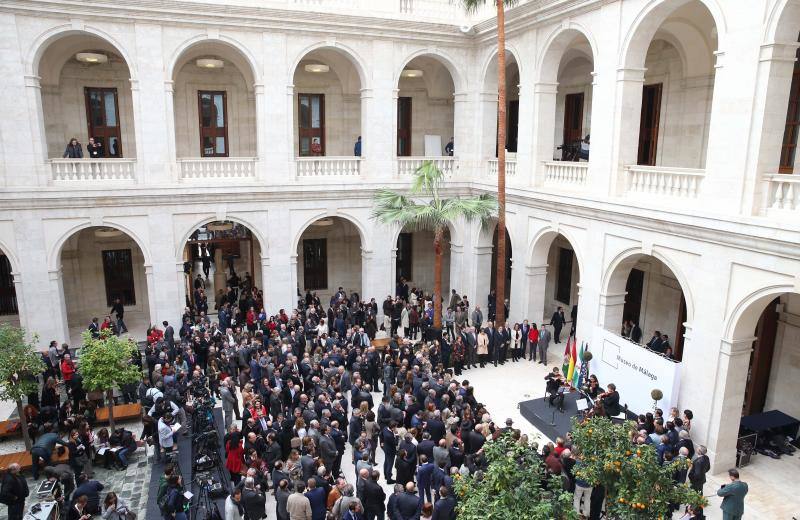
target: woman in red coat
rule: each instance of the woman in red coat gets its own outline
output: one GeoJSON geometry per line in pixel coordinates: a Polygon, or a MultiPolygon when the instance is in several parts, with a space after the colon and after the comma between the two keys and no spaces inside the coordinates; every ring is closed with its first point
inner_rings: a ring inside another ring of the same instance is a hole
{"type": "Polygon", "coordinates": [[[72,381],[74,374],[76,371],[75,365],[71,358],[70,354],[65,354],[63,359],[62,359],[60,367],[65,386],[71,391],[72,385],[72,381]]]}
{"type": "Polygon", "coordinates": [[[229,471],[232,483],[236,485],[240,482],[242,471],[244,467],[244,450],[241,439],[238,432],[234,432],[230,437],[226,445],[227,458],[226,459],[226,467],[229,471]]]}
{"type": "MultiPolygon", "coordinates": [[[[539,332],[536,323],[532,323],[528,335],[528,340],[529,354],[528,359],[535,361],[536,359],[537,346],[539,337],[539,332]]],[[[523,360],[524,358],[524,351],[523,353],[523,360]]]]}

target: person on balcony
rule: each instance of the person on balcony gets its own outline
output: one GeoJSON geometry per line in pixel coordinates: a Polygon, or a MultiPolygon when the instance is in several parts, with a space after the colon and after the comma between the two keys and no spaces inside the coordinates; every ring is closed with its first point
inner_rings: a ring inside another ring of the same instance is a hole
{"type": "Polygon", "coordinates": [[[86,147],[89,158],[95,159],[103,157],[103,151],[101,143],[97,143],[93,137],[90,137],[86,147]]]}
{"type": "Polygon", "coordinates": [[[589,161],[590,139],[590,134],[587,134],[580,144],[579,155],[579,159],[589,161]]]}
{"type": "Polygon", "coordinates": [[[449,141],[445,146],[445,155],[448,156],[452,157],[454,153],[454,137],[451,137],[449,141]]]}
{"type": "Polygon", "coordinates": [[[354,145],[354,156],[359,157],[361,156],[362,142],[362,137],[358,136],[356,143],[354,145]]]}
{"type": "Polygon", "coordinates": [[[70,140],[61,158],[70,158],[74,159],[79,158],[83,158],[82,146],[77,139],[74,137],[70,139],[70,140]]]}

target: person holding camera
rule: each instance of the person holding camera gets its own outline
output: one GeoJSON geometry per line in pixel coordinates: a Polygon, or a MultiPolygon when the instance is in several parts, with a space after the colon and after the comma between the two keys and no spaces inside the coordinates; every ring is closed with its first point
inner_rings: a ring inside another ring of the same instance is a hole
{"type": "Polygon", "coordinates": [[[113,492],[109,492],[105,497],[101,516],[105,520],[132,520],[136,518],[136,514],[130,510],[127,504],[113,492]]]}

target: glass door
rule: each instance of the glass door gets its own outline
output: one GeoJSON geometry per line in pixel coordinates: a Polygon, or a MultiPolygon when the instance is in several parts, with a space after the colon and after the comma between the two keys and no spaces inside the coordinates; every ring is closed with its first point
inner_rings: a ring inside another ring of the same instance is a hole
{"type": "Polygon", "coordinates": [[[198,102],[201,157],[227,157],[229,154],[227,126],[226,91],[198,91],[198,102]]]}
{"type": "Polygon", "coordinates": [[[299,157],[320,156],[325,156],[325,125],[324,102],[324,94],[298,94],[299,136],[299,157]]]}
{"type": "Polygon", "coordinates": [[[122,158],[117,89],[115,88],[100,88],[86,87],[84,91],[88,124],[88,134],[101,148],[98,156],[106,158],[122,158]]]}

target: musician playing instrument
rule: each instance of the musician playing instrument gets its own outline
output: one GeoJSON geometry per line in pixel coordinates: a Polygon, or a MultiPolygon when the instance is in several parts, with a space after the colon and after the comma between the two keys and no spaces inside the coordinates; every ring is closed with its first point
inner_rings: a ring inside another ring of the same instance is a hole
{"type": "Polygon", "coordinates": [[[613,383],[608,383],[608,390],[598,395],[598,398],[602,403],[606,413],[610,417],[618,416],[621,412],[621,408],[619,404],[620,400],[619,392],[616,389],[616,385],[613,383]]]}

